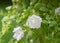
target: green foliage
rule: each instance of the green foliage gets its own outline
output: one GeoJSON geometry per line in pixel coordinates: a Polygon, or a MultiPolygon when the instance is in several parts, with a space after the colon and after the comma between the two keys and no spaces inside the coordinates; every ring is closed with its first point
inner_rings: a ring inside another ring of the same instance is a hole
{"type": "Polygon", "coordinates": [[[60,6],[60,0],[21,0],[15,1],[17,0],[13,1],[15,0],[12,1],[13,5],[10,7],[12,8],[6,9],[8,11],[6,13],[1,11],[0,12],[0,41],[1,39],[0,43],[33,43],[31,42],[30,41],[32,38],[33,42],[34,43],[60,43],[60,14],[55,14],[55,12],[54,12],[56,8],[60,6]],[[29,28],[26,24],[26,22],[29,16],[31,16],[33,14],[40,16],[42,19],[43,20],[40,28],[38,29],[33,29],[29,28]],[[18,41],[13,38],[13,32],[12,32],[15,26],[16,27],[17,26],[21,26],[25,33],[24,37],[20,40],[18,41]]]}

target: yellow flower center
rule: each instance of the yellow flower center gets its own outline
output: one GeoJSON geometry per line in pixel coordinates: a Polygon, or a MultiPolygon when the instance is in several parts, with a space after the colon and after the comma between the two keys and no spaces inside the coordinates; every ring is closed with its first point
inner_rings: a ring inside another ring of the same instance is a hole
{"type": "Polygon", "coordinates": [[[38,21],[35,19],[31,21],[34,23],[36,23],[38,21]]]}

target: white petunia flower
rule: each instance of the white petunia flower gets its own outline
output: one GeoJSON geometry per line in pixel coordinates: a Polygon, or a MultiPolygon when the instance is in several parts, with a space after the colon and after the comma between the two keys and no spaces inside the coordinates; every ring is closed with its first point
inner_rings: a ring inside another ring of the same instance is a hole
{"type": "Polygon", "coordinates": [[[59,7],[55,9],[55,14],[56,14],[60,13],[60,7],[59,7]]]}
{"type": "Polygon", "coordinates": [[[42,18],[33,14],[32,16],[28,18],[27,22],[30,28],[39,28],[41,26],[42,18]]]}
{"type": "Polygon", "coordinates": [[[13,38],[18,40],[19,41],[24,35],[24,33],[21,27],[16,27],[16,29],[15,27],[13,31],[14,33],[13,38]]]}

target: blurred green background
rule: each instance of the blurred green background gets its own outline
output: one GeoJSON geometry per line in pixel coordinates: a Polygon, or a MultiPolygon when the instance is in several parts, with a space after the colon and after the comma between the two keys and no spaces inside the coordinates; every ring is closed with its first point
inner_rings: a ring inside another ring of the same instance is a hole
{"type": "Polygon", "coordinates": [[[0,9],[4,9],[6,7],[10,5],[12,5],[12,1],[10,0],[0,0],[0,9]]]}

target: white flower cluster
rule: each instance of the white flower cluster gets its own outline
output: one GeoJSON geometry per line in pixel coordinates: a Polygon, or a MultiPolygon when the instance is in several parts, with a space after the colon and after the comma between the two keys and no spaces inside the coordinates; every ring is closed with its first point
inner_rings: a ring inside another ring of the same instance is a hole
{"type": "Polygon", "coordinates": [[[4,16],[1,21],[2,21],[3,24],[11,24],[12,23],[11,19],[12,20],[17,16],[13,15],[11,16],[4,16]]]}
{"type": "Polygon", "coordinates": [[[6,24],[10,24],[11,22],[9,17],[8,16],[4,16],[6,17],[2,17],[4,18],[1,20],[3,24],[6,23],[6,24]]]}
{"type": "Polygon", "coordinates": [[[21,27],[16,27],[16,29],[15,27],[13,31],[14,33],[13,38],[18,40],[19,41],[24,35],[24,33],[21,27]]]}
{"type": "Polygon", "coordinates": [[[39,28],[41,26],[42,18],[33,14],[32,16],[28,18],[27,22],[30,28],[39,28]]]}
{"type": "Polygon", "coordinates": [[[59,7],[55,9],[55,14],[56,14],[60,13],[60,7],[59,7]]]}
{"type": "Polygon", "coordinates": [[[6,7],[6,10],[10,10],[12,7],[13,6],[10,6],[6,7]]]}
{"type": "MultiPolygon", "coordinates": [[[[36,29],[40,28],[42,20],[42,18],[33,14],[32,16],[28,18],[27,22],[29,27],[32,28],[38,28],[36,29]]],[[[18,40],[19,41],[24,35],[24,33],[21,27],[16,27],[16,29],[15,27],[13,31],[14,33],[13,38],[18,40]]]]}

